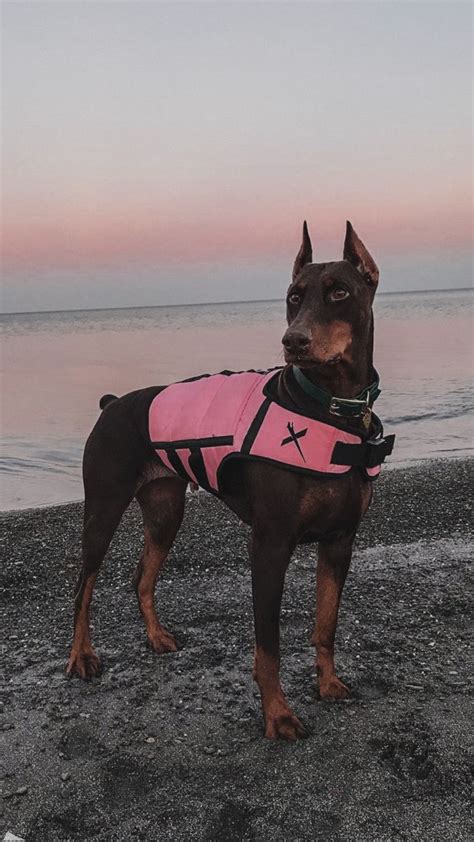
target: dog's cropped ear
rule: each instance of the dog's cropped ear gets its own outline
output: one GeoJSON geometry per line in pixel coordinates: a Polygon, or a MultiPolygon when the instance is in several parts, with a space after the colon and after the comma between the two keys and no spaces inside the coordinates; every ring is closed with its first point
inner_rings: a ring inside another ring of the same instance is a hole
{"type": "Polygon", "coordinates": [[[303,222],[303,231],[302,244],[298,253],[294,264],[292,277],[293,282],[305,265],[312,262],[312,246],[306,221],[303,222]]]}
{"type": "Polygon", "coordinates": [[[375,262],[354,230],[350,222],[347,220],[343,255],[344,259],[351,263],[364,278],[370,287],[376,288],[379,278],[379,271],[375,262]]]}

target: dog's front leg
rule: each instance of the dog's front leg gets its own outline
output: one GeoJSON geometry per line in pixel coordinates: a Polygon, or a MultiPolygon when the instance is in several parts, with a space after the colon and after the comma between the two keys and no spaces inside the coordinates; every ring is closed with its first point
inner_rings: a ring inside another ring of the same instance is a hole
{"type": "Polygon", "coordinates": [[[271,535],[267,530],[253,529],[251,547],[252,579],[256,642],[253,676],[259,687],[265,724],[265,737],[272,739],[283,738],[289,740],[294,740],[305,735],[304,729],[301,723],[291,710],[280,686],[279,673],[279,627],[280,609],[285,575],[292,549],[288,542],[280,541],[274,531],[271,535]]]}
{"type": "Polygon", "coordinates": [[[344,539],[333,543],[320,543],[317,570],[316,595],[316,621],[312,641],[316,648],[316,667],[319,678],[319,693],[321,699],[343,699],[350,696],[350,691],[336,675],[334,661],[334,645],[340,600],[351,559],[353,536],[348,539],[344,539]]]}

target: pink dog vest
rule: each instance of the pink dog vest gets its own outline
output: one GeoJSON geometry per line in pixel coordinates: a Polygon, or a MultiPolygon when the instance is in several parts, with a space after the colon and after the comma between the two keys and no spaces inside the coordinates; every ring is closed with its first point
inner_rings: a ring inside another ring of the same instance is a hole
{"type": "Polygon", "coordinates": [[[368,443],[360,436],[286,408],[265,394],[265,387],[282,369],[264,372],[219,373],[169,385],[152,400],[149,412],[149,433],[151,444],[164,464],[175,473],[214,493],[222,491],[222,468],[230,458],[250,458],[281,465],[291,470],[321,476],[341,476],[359,466],[369,480],[376,478],[388,449],[376,448],[380,442],[387,443],[383,437],[368,443]],[[373,447],[369,458],[360,451],[369,444],[373,447]]]}

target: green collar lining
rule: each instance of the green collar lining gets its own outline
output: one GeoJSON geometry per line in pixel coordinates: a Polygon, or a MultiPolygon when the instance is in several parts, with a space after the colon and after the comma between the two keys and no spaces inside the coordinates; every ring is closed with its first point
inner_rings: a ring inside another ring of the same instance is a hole
{"type": "Polygon", "coordinates": [[[364,415],[368,408],[370,409],[381,392],[379,385],[380,384],[378,373],[374,370],[375,378],[374,382],[364,389],[354,399],[347,399],[334,396],[324,388],[313,383],[306,377],[298,366],[293,365],[293,371],[296,381],[306,394],[314,399],[328,410],[332,414],[339,416],[352,418],[364,415]]]}

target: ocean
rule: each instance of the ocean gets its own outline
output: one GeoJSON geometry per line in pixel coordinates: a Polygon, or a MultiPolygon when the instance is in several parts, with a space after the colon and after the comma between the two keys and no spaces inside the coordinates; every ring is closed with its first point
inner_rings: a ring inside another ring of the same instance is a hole
{"type": "MultiPolygon", "coordinates": [[[[280,341],[285,328],[284,301],[276,301],[0,315],[2,339],[1,373],[3,382],[1,416],[3,450],[0,462],[1,490],[0,507],[4,510],[34,507],[82,499],[81,459],[84,443],[99,414],[98,401],[103,393],[121,394],[145,386],[164,384],[205,372],[269,367],[283,364],[280,341]]],[[[387,431],[396,433],[397,439],[391,465],[405,465],[432,458],[465,456],[473,452],[472,376],[473,372],[472,290],[377,295],[375,310],[375,364],[380,374],[383,392],[375,407],[387,431]]]]}

